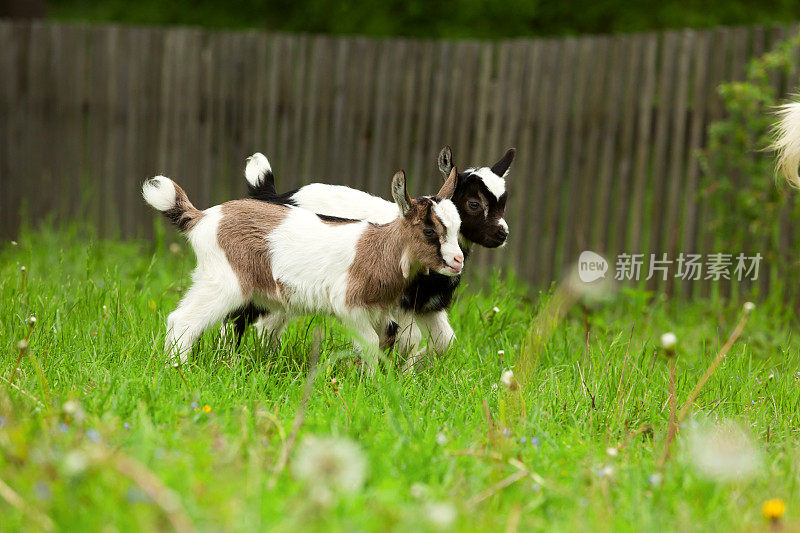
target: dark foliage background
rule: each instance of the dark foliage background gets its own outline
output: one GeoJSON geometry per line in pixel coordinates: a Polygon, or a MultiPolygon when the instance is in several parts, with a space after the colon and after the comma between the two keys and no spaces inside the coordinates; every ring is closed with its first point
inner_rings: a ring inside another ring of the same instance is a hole
{"type": "MultiPolygon", "coordinates": [[[[507,0],[497,1],[475,0],[270,0],[169,0],[51,0],[46,3],[49,18],[64,20],[107,21],[138,24],[182,24],[221,28],[258,28],[281,31],[380,36],[397,36],[459,38],[471,37],[484,39],[544,35],[633,32],[655,29],[774,23],[800,19],[800,2],[793,0],[773,0],[769,1],[735,0],[708,2],[681,0],[665,0],[657,2],[614,0],[507,0]]],[[[0,0],[0,5],[14,0],[0,0]]]]}

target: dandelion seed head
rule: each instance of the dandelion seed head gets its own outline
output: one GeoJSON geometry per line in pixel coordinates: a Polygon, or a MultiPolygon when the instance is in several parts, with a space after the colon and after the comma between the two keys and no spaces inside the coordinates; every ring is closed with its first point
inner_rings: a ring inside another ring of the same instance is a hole
{"type": "Polygon", "coordinates": [[[709,479],[724,482],[749,480],[757,474],[763,462],[761,452],[747,431],[737,423],[729,420],[718,423],[704,423],[690,426],[687,438],[688,456],[691,463],[701,475],[709,479]]]}
{"type": "Polygon", "coordinates": [[[665,352],[670,353],[674,353],[677,345],[677,338],[675,334],[671,332],[667,332],[662,335],[660,339],[662,348],[665,352]]]}
{"type": "Polygon", "coordinates": [[[606,452],[607,456],[612,457],[617,457],[619,453],[619,452],[618,448],[614,447],[607,447],[606,452]]]}
{"type": "Polygon", "coordinates": [[[438,445],[443,446],[447,444],[448,440],[448,438],[446,434],[442,432],[438,432],[436,436],[436,441],[438,445]]]}
{"type": "Polygon", "coordinates": [[[426,519],[434,528],[443,529],[451,528],[456,519],[457,515],[455,507],[451,504],[446,502],[431,502],[425,506],[425,515],[426,519]]]}
{"type": "Polygon", "coordinates": [[[421,499],[426,498],[429,492],[429,488],[423,483],[416,482],[411,485],[409,492],[411,497],[417,499],[421,499]]]}
{"type": "Polygon", "coordinates": [[[515,379],[513,371],[509,369],[503,372],[501,376],[500,382],[506,389],[511,390],[516,390],[518,387],[517,381],[515,379]]]}
{"type": "Polygon", "coordinates": [[[65,414],[69,416],[74,420],[80,422],[85,418],[85,413],[81,404],[81,403],[75,400],[68,400],[62,405],[62,409],[65,414]]]}
{"type": "Polygon", "coordinates": [[[36,324],[37,320],[35,316],[31,316],[25,321],[32,327],[36,324]]]}
{"type": "Polygon", "coordinates": [[[367,464],[363,453],[358,445],[349,439],[329,437],[324,438],[308,436],[299,445],[292,463],[292,472],[296,479],[307,483],[310,497],[320,506],[329,506],[335,496],[341,493],[354,493],[361,489],[365,481],[367,464]]]}
{"type": "Polygon", "coordinates": [[[597,470],[597,476],[601,478],[607,478],[612,477],[614,473],[614,469],[613,466],[609,465],[605,465],[603,466],[597,470]]]}
{"type": "Polygon", "coordinates": [[[69,476],[77,476],[84,472],[89,467],[89,458],[83,451],[75,449],[69,452],[63,459],[62,466],[65,473],[69,476]]]}
{"type": "Polygon", "coordinates": [[[749,302],[745,302],[743,306],[743,310],[745,314],[749,314],[755,309],[755,305],[753,302],[747,301],[749,302]]]}
{"type": "Polygon", "coordinates": [[[660,486],[662,481],[662,475],[659,473],[654,473],[649,476],[648,477],[648,482],[653,486],[660,486]]]}
{"type": "Polygon", "coordinates": [[[22,339],[17,343],[17,347],[18,351],[23,353],[27,351],[28,345],[28,341],[24,339],[22,339]]]}

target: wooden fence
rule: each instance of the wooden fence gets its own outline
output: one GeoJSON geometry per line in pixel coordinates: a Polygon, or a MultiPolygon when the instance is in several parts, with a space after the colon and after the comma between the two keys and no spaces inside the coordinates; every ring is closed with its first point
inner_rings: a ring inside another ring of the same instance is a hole
{"type": "Polygon", "coordinates": [[[609,36],[488,42],[345,38],[202,30],[0,22],[0,232],[11,237],[19,228],[22,204],[34,220],[51,213],[59,221],[90,218],[105,235],[146,236],[152,231],[154,213],[141,201],[139,187],[144,178],[161,172],[178,180],[199,208],[244,195],[243,165],[248,154],[262,150],[271,160],[280,189],[293,188],[313,180],[354,186],[387,197],[393,171],[404,167],[416,194],[435,192],[439,182],[435,156],[444,144],[452,145],[457,166],[491,164],[511,145],[519,149],[509,179],[508,219],[511,236],[508,248],[478,253],[471,270],[484,274],[491,265],[509,268],[539,287],[549,283],[586,248],[603,252],[709,252],[702,204],[696,200],[700,175],[694,152],[705,144],[707,124],[723,115],[716,88],[721,81],[742,77],[746,62],[796,30],[789,27],[756,27],[609,36]]]}

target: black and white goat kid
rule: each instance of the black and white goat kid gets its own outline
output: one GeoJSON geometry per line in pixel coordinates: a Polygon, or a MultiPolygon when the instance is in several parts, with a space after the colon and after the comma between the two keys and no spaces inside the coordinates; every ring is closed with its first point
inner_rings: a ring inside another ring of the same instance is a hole
{"type": "MultiPolygon", "coordinates": [[[[400,214],[387,224],[374,224],[367,221],[327,220],[306,209],[249,199],[232,201],[201,211],[194,207],[184,191],[174,181],[162,176],[153,177],[142,186],[146,202],[165,215],[187,237],[197,257],[197,266],[192,275],[192,284],[168,319],[165,345],[171,361],[184,363],[195,340],[211,325],[243,307],[254,306],[280,322],[305,313],[326,313],[338,317],[356,336],[357,345],[373,372],[376,365],[380,338],[390,313],[411,281],[419,271],[434,271],[450,277],[461,273],[464,258],[458,243],[460,216],[451,201],[456,174],[455,169],[436,196],[411,199],[406,189],[405,175],[399,171],[392,180],[392,194],[400,214]]],[[[282,322],[272,325],[281,330],[282,322]]]]}
{"type": "MultiPolygon", "coordinates": [[[[462,276],[447,276],[431,271],[418,273],[404,291],[396,315],[397,323],[390,322],[387,326],[384,341],[395,344],[400,354],[411,355],[407,364],[413,364],[420,354],[418,349],[423,332],[427,333],[435,350],[440,354],[445,352],[456,337],[446,314],[462,276]]],[[[266,157],[257,152],[248,161],[245,173],[248,184],[250,197],[267,202],[300,207],[324,216],[363,220],[380,224],[392,222],[400,215],[397,204],[346,186],[313,183],[296,190],[278,194],[275,187],[272,169],[266,157]]],[[[461,218],[459,242],[466,258],[473,244],[493,248],[505,245],[509,233],[504,214],[507,199],[506,178],[516,150],[512,147],[491,167],[470,168],[457,174],[452,200],[461,218]]],[[[454,167],[451,149],[445,146],[438,156],[438,168],[446,179],[454,167]]],[[[254,319],[255,309],[244,310],[236,320],[237,343],[240,339],[246,324],[254,319]]],[[[260,331],[275,337],[271,327],[272,320],[282,321],[276,317],[262,317],[258,323],[260,331]]]]}

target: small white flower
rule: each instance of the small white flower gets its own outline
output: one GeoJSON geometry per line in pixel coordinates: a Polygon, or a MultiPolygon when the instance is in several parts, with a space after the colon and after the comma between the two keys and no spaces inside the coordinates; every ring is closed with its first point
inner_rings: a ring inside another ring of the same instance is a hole
{"type": "Polygon", "coordinates": [[[492,308],[494,309],[492,309],[495,314],[500,312],[500,308],[496,306],[494,307],[492,308]]]}
{"type": "Polygon", "coordinates": [[[508,390],[516,390],[518,386],[514,376],[513,371],[509,369],[504,372],[503,373],[500,380],[501,384],[508,390]]]}
{"type": "Polygon", "coordinates": [[[84,472],[89,467],[89,458],[82,450],[71,450],[64,458],[62,465],[65,473],[70,476],[77,476],[84,472]]]}
{"type": "Polygon", "coordinates": [[[85,413],[81,403],[75,400],[68,400],[63,404],[62,408],[65,414],[69,415],[74,420],[78,422],[82,421],[85,417],[85,413]]]}
{"type": "Polygon", "coordinates": [[[21,272],[25,272],[26,271],[26,267],[25,266],[21,266],[21,269],[20,267],[21,272]]]}
{"type": "Polygon", "coordinates": [[[438,432],[435,438],[438,445],[443,446],[448,443],[448,438],[446,434],[442,432],[438,432]]]}
{"type": "Polygon", "coordinates": [[[428,496],[429,489],[426,484],[421,483],[417,482],[412,484],[409,490],[411,496],[416,499],[422,499],[428,496]]]}
{"type": "Polygon", "coordinates": [[[31,327],[35,325],[37,320],[35,316],[30,316],[27,320],[27,322],[31,327]]]}
{"type": "Polygon", "coordinates": [[[609,477],[613,476],[614,472],[614,468],[610,465],[605,465],[598,470],[597,475],[602,478],[605,477],[609,477]]]}
{"type": "Polygon", "coordinates": [[[503,350],[498,350],[498,355],[503,356],[505,355],[505,351],[503,350]]]}
{"type": "Polygon", "coordinates": [[[654,473],[647,477],[649,478],[648,479],[649,483],[654,486],[660,486],[662,481],[662,475],[659,473],[654,473]]]}
{"type": "Polygon", "coordinates": [[[619,453],[619,452],[618,448],[614,447],[608,447],[606,450],[606,454],[610,457],[617,457],[619,453]]]}
{"type": "Polygon", "coordinates": [[[661,345],[664,350],[668,352],[674,352],[677,344],[677,338],[675,334],[671,332],[667,332],[669,333],[664,333],[661,337],[661,345]]]}
{"type": "Polygon", "coordinates": [[[753,302],[747,301],[743,306],[743,310],[746,314],[750,314],[755,308],[755,304],[753,302]]]}
{"type": "Polygon", "coordinates": [[[436,528],[441,529],[447,529],[451,527],[455,521],[457,514],[456,509],[450,503],[444,502],[433,502],[426,505],[425,510],[425,517],[430,524],[436,528]]]}
{"type": "Polygon", "coordinates": [[[17,241],[13,240],[12,239],[11,244],[12,246],[16,246],[18,245],[17,241]]]}

